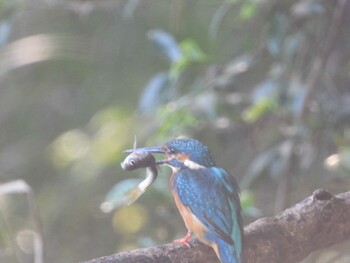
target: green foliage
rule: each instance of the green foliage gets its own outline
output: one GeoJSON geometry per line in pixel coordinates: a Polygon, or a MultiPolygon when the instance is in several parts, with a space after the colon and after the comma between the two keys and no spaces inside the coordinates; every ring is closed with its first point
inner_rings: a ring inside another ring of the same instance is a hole
{"type": "Polygon", "coordinates": [[[170,104],[169,107],[159,109],[158,114],[158,118],[161,124],[158,131],[158,137],[160,141],[161,141],[168,137],[173,137],[181,134],[185,131],[195,128],[198,124],[198,122],[194,115],[186,108],[174,109],[171,108],[170,104]]]}
{"type": "Polygon", "coordinates": [[[177,61],[176,61],[171,65],[169,74],[171,79],[176,79],[187,69],[188,69],[191,64],[191,63],[198,62],[204,62],[206,58],[205,54],[203,53],[199,47],[193,40],[189,39],[185,40],[180,43],[180,49],[182,53],[182,54],[181,58],[177,61]]]}
{"type": "Polygon", "coordinates": [[[247,122],[249,123],[253,123],[269,113],[276,111],[278,108],[276,103],[276,99],[265,98],[267,99],[262,99],[257,102],[253,105],[248,108],[244,111],[242,113],[242,119],[247,122]]]}
{"type": "Polygon", "coordinates": [[[183,75],[190,70],[194,63],[202,63],[206,61],[206,56],[195,41],[191,39],[187,39],[179,43],[175,39],[172,35],[164,31],[158,30],[152,30],[147,33],[151,43],[157,47],[156,52],[157,54],[166,58],[169,62],[169,68],[154,75],[145,87],[141,96],[139,104],[139,109],[141,113],[146,115],[155,112],[157,108],[161,108],[163,104],[176,99],[183,79],[183,75]]]}
{"type": "Polygon", "coordinates": [[[7,18],[14,14],[24,3],[24,1],[22,0],[0,0],[0,16],[3,20],[4,16],[7,18]]]}
{"type": "Polygon", "coordinates": [[[70,167],[72,173],[83,178],[89,178],[87,175],[95,177],[105,167],[115,162],[115,158],[121,153],[125,146],[123,138],[127,139],[129,135],[129,120],[118,108],[110,107],[97,112],[93,117],[85,130],[71,130],[64,133],[57,138],[53,143],[51,147],[51,154],[52,160],[57,168],[65,168],[70,167]],[[88,164],[89,169],[86,170],[88,164]]]}
{"type": "Polygon", "coordinates": [[[239,19],[244,22],[245,21],[247,21],[253,17],[257,11],[257,1],[253,1],[249,0],[250,1],[243,1],[243,3],[240,8],[239,15],[239,19]]]}
{"type": "Polygon", "coordinates": [[[261,211],[257,208],[256,207],[254,198],[254,194],[250,191],[249,190],[245,190],[240,193],[241,206],[245,214],[251,217],[258,217],[262,215],[261,211]]]}
{"type": "MultiPolygon", "coordinates": [[[[251,0],[205,1],[130,1],[109,3],[102,1],[51,1],[49,5],[29,6],[22,1],[2,0],[0,4],[0,78],[2,90],[0,98],[0,174],[3,181],[24,178],[34,189],[45,227],[47,262],[75,262],[129,248],[169,242],[182,232],[186,231],[171,198],[168,186],[168,169],[161,170],[156,182],[133,206],[123,207],[120,197],[140,181],[121,169],[119,163],[125,156],[121,152],[131,146],[135,134],[140,139],[139,146],[163,143],[170,138],[185,134],[199,139],[209,145],[216,161],[236,177],[242,187],[241,197],[246,224],[257,217],[271,215],[284,207],[275,208],[279,200],[287,200],[283,207],[291,205],[317,188],[331,188],[336,192],[349,189],[349,115],[349,29],[346,23],[334,25],[334,14],[342,1],[294,0],[268,2],[251,0]],[[116,210],[106,216],[100,209],[100,204],[108,200],[116,210]]],[[[26,252],[13,240],[16,251],[26,252]]],[[[15,221],[19,229],[28,229],[19,221],[15,221]]],[[[0,255],[7,255],[1,247],[0,255]]]]}

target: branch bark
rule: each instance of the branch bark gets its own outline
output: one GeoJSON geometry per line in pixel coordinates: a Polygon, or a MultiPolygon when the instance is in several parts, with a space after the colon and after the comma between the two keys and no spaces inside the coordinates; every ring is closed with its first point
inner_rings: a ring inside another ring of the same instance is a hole
{"type": "MultiPolygon", "coordinates": [[[[350,238],[350,191],[334,196],[325,190],[319,188],[310,196],[301,202],[290,208],[285,210],[274,217],[264,218],[258,220],[245,227],[244,239],[244,248],[243,263],[273,263],[282,262],[287,263],[298,262],[307,256],[312,252],[341,242],[350,238]]],[[[131,263],[135,262],[150,263],[163,263],[167,262],[178,263],[215,262],[219,262],[216,257],[213,250],[196,239],[191,241],[192,249],[178,244],[169,244],[151,248],[137,249],[95,259],[85,262],[86,263],[131,263]]]]}

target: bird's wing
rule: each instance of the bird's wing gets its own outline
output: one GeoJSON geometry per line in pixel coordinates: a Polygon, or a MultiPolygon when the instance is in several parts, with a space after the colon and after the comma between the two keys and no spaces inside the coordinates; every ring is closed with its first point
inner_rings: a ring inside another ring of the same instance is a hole
{"type": "Polygon", "coordinates": [[[240,214],[240,205],[238,193],[238,186],[234,178],[222,168],[214,167],[209,168],[199,169],[193,171],[189,169],[184,170],[179,174],[174,186],[182,203],[189,208],[192,212],[207,228],[210,234],[220,238],[229,244],[233,245],[236,241],[234,236],[238,235],[240,241],[242,230],[242,222],[240,214]]]}

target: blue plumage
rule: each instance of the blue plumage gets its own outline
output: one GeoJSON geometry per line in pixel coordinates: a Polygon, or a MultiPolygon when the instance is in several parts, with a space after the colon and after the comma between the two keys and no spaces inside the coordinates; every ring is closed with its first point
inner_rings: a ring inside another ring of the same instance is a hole
{"type": "Polygon", "coordinates": [[[241,211],[238,185],[233,176],[220,167],[217,167],[212,159],[207,146],[196,140],[192,139],[179,139],[168,142],[165,146],[145,148],[140,150],[149,152],[166,154],[167,158],[158,162],[158,164],[164,164],[170,166],[173,171],[171,178],[171,186],[176,204],[188,230],[188,234],[183,239],[177,240],[189,246],[188,241],[193,231],[198,236],[200,240],[213,247],[217,255],[222,263],[241,263],[242,246],[243,224],[241,216],[241,211]]]}
{"type": "Polygon", "coordinates": [[[218,245],[218,255],[223,263],[236,262],[240,262],[242,247],[242,222],[240,214],[240,209],[237,185],[233,177],[224,170],[216,167],[205,168],[194,171],[185,168],[174,174],[171,181],[173,191],[176,192],[183,205],[189,208],[191,211],[207,229],[204,234],[204,242],[210,245],[214,244],[218,245]]]}

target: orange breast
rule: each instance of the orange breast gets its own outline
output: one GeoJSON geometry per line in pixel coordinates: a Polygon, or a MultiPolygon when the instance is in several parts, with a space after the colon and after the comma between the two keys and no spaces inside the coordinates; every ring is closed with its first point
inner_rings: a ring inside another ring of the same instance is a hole
{"type": "Polygon", "coordinates": [[[182,203],[177,193],[174,190],[173,194],[175,202],[180,213],[183,219],[187,229],[197,235],[199,239],[205,243],[207,243],[205,239],[204,238],[204,234],[207,230],[207,229],[204,224],[202,224],[198,218],[191,212],[190,208],[182,204],[182,203]]]}

